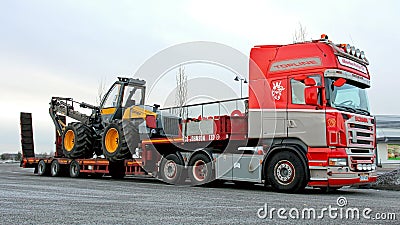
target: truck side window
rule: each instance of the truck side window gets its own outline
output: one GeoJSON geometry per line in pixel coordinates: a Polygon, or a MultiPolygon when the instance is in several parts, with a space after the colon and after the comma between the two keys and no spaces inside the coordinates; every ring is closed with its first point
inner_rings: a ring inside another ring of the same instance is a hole
{"type": "MultiPolygon", "coordinates": [[[[291,86],[291,90],[292,104],[305,104],[304,94],[305,84],[301,81],[296,80],[292,78],[290,82],[291,86]]],[[[312,75],[314,76],[309,76],[309,78],[313,78],[316,82],[316,85],[319,86],[321,85],[321,79],[319,75],[312,75]]]]}
{"type": "Polygon", "coordinates": [[[143,89],[133,86],[127,86],[125,89],[123,100],[123,105],[124,107],[128,107],[141,104],[142,96],[143,89]]]}

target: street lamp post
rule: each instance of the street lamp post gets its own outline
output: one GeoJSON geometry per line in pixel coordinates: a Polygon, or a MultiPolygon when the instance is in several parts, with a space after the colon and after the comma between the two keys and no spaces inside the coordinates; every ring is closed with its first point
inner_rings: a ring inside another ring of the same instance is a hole
{"type": "Polygon", "coordinates": [[[240,81],[240,91],[241,95],[240,93],[240,98],[243,98],[242,86],[244,82],[245,84],[248,83],[246,79],[246,78],[239,77],[238,75],[237,75],[234,80],[236,81],[240,81]]]}

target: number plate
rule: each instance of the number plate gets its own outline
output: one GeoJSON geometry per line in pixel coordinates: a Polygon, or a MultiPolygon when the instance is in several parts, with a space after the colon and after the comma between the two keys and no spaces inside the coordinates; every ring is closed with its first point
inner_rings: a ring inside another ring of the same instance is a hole
{"type": "Polygon", "coordinates": [[[360,181],[368,181],[369,177],[367,174],[361,174],[360,177],[360,181]]]}

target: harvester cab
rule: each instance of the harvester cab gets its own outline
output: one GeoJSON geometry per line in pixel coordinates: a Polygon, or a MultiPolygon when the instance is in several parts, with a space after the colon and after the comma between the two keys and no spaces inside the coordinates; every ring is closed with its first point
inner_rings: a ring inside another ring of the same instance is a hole
{"type": "Polygon", "coordinates": [[[102,123],[104,127],[108,125],[111,121],[116,120],[122,119],[124,109],[131,107],[135,105],[144,105],[145,91],[145,86],[146,82],[143,80],[128,78],[118,77],[118,81],[116,81],[108,91],[104,97],[101,102],[100,108],[100,112],[102,119],[102,123]]]}

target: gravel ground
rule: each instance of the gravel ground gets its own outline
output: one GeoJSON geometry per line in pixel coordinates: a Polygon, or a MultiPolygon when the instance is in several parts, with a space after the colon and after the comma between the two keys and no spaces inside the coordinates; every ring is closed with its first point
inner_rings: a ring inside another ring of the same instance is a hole
{"type": "Polygon", "coordinates": [[[391,171],[378,174],[377,182],[376,183],[372,185],[372,187],[378,189],[395,190],[400,191],[400,169],[396,169],[396,170],[391,171]]]}
{"type": "MultiPolygon", "coordinates": [[[[32,169],[22,169],[16,164],[0,164],[0,208],[1,224],[264,224],[285,224],[289,223],[304,224],[399,224],[400,215],[396,214],[397,220],[335,219],[330,219],[326,211],[323,219],[280,219],[275,212],[272,219],[268,217],[264,219],[258,217],[257,212],[267,204],[269,212],[272,208],[284,208],[288,210],[295,207],[300,211],[305,208],[315,208],[319,213],[322,208],[335,207],[345,210],[349,207],[356,207],[361,211],[366,208],[371,208],[371,216],[375,217],[379,213],[398,213],[400,192],[368,189],[357,189],[345,188],[336,193],[326,194],[316,189],[306,189],[305,193],[299,194],[281,194],[257,185],[251,188],[241,188],[229,183],[214,188],[175,186],[167,185],[152,179],[127,178],[121,181],[112,180],[108,178],[98,179],[74,179],[66,177],[41,177],[34,175],[32,169]],[[339,207],[337,201],[338,197],[344,197],[347,202],[347,206],[339,207]]],[[[260,215],[264,215],[264,210],[260,210],[260,215]]]]}

